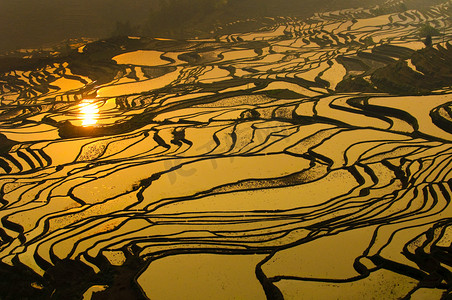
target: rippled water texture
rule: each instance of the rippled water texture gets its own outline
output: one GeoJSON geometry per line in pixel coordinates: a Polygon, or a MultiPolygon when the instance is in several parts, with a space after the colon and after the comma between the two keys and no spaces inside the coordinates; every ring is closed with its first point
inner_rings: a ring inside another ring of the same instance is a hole
{"type": "Polygon", "coordinates": [[[274,20],[275,25],[255,32],[229,35],[213,40],[182,41],[145,38],[119,38],[87,44],[65,59],[57,58],[1,74],[0,139],[0,193],[1,197],[0,298],[88,299],[221,299],[361,299],[441,299],[451,292],[451,280],[452,96],[450,92],[451,57],[449,6],[444,4],[426,10],[378,15],[369,10],[351,10],[318,15],[304,22],[292,19],[274,20]],[[428,20],[440,28],[447,27],[445,40],[427,49],[418,36],[418,26],[428,20]]]}

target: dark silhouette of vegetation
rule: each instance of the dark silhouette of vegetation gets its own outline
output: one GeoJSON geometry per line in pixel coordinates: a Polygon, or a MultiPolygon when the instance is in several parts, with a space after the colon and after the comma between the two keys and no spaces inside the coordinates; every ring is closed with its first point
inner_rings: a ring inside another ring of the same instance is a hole
{"type": "Polygon", "coordinates": [[[423,23],[419,29],[419,35],[421,38],[425,38],[429,36],[430,36],[430,38],[434,36],[439,36],[440,34],[440,33],[437,29],[433,27],[429,24],[427,23],[423,23]]]}
{"type": "Polygon", "coordinates": [[[432,45],[433,44],[431,35],[427,35],[424,41],[425,46],[427,47],[431,47],[432,45]]]}

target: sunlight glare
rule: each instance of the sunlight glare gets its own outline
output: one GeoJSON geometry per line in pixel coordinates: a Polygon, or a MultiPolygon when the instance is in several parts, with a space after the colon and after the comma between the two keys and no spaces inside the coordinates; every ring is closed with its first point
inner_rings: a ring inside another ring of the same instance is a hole
{"type": "Polygon", "coordinates": [[[99,109],[94,102],[94,100],[83,100],[80,104],[80,111],[81,115],[80,118],[82,121],[82,126],[89,126],[94,125],[97,123],[99,115],[99,109]]]}

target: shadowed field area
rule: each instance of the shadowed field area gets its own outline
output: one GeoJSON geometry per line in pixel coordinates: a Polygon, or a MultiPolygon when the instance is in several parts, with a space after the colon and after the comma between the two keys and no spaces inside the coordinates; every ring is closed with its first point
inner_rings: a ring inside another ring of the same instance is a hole
{"type": "Polygon", "coordinates": [[[262,25],[255,30],[219,31],[215,38],[188,40],[125,36],[90,42],[80,40],[54,51],[32,51],[0,56],[0,299],[273,299],[447,299],[451,296],[452,94],[451,1],[417,10],[401,6],[402,2],[388,1],[382,6],[318,13],[307,19],[288,17],[245,21],[262,25]],[[430,44],[420,32],[425,28],[437,29],[430,44]]]}

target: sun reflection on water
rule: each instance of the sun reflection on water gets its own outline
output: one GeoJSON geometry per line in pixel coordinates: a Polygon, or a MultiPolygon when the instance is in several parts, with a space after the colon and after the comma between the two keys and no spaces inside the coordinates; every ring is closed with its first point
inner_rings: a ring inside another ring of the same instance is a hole
{"type": "Polygon", "coordinates": [[[82,101],[79,105],[80,113],[80,118],[82,121],[82,126],[89,126],[94,125],[98,122],[99,114],[99,109],[93,100],[92,100],[87,99],[82,101]]]}

